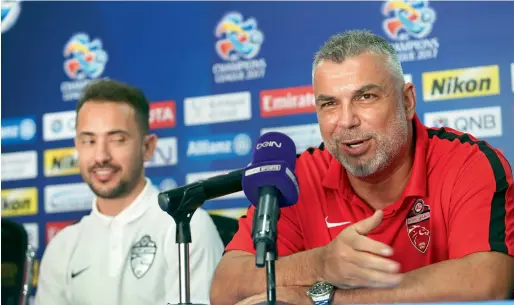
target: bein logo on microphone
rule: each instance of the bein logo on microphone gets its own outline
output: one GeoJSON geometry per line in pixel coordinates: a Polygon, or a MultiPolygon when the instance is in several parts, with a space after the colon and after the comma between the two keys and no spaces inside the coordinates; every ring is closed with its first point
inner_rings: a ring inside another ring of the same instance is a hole
{"type": "Polygon", "coordinates": [[[281,148],[282,147],[282,143],[279,143],[275,141],[265,141],[265,142],[257,144],[256,149],[258,150],[262,148],[273,147],[281,148]]]}
{"type": "MultiPolygon", "coordinates": [[[[281,169],[281,165],[265,165],[267,166],[262,166],[249,169],[245,171],[245,176],[249,176],[255,174],[263,172],[272,171],[280,171],[281,169]]],[[[286,171],[288,170],[286,167],[286,171]]]]}

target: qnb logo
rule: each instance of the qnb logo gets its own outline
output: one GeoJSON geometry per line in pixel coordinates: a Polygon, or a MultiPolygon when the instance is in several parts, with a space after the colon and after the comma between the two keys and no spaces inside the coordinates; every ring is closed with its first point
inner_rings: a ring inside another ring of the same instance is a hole
{"type": "Polygon", "coordinates": [[[457,117],[454,122],[454,127],[458,130],[464,132],[472,132],[476,130],[492,130],[498,128],[498,123],[495,115],[491,114],[486,114],[476,117],[457,117]]]}
{"type": "Polygon", "coordinates": [[[258,150],[262,148],[272,147],[281,148],[282,145],[283,144],[276,141],[264,141],[266,142],[259,143],[257,144],[256,149],[258,150]]]}

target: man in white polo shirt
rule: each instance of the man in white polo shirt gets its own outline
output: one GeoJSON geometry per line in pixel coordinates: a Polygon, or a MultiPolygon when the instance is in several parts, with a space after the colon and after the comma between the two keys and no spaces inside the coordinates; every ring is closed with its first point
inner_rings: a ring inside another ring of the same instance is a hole
{"type": "MultiPolygon", "coordinates": [[[[157,141],[156,135],[148,133],[149,105],[141,90],[113,80],[100,80],[88,85],[77,105],[77,132],[75,143],[78,153],[81,175],[96,195],[91,212],[77,223],[62,230],[47,246],[41,262],[38,287],[35,301],[35,305],[162,305],[179,303],[179,276],[178,247],[175,241],[175,224],[174,219],[159,208],[157,196],[159,192],[144,175],[144,162],[152,158],[157,141]]],[[[192,218],[191,225],[192,241],[190,245],[191,279],[191,302],[209,304],[209,292],[212,275],[223,252],[223,245],[214,223],[206,211],[198,209],[192,218]]]]}

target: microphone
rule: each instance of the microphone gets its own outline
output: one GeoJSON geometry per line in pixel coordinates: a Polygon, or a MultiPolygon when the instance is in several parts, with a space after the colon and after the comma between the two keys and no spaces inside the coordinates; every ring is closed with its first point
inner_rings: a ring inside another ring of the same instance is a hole
{"type": "Polygon", "coordinates": [[[294,173],[296,162],[296,148],[293,140],[286,135],[278,132],[269,132],[260,137],[253,152],[251,164],[245,168],[242,182],[244,194],[256,208],[253,220],[252,236],[256,253],[256,263],[257,267],[263,267],[266,255],[269,251],[276,252],[277,224],[281,207],[286,207],[296,203],[299,195],[299,187],[294,173]]]}
{"type": "Polygon", "coordinates": [[[178,246],[179,286],[179,295],[180,303],[177,305],[200,305],[190,303],[190,274],[189,245],[192,241],[191,235],[190,222],[195,211],[207,200],[238,192],[242,190],[242,177],[243,169],[239,169],[225,174],[198,181],[170,190],[159,193],[158,198],[159,205],[161,209],[169,214],[175,220],[176,228],[176,242],[178,246]]]}
{"type": "Polygon", "coordinates": [[[277,225],[281,207],[286,207],[297,203],[299,192],[299,187],[294,173],[296,162],[296,148],[293,140],[286,135],[278,132],[269,132],[260,137],[252,154],[252,162],[245,169],[242,182],[244,192],[250,203],[256,207],[253,218],[252,235],[256,256],[256,267],[262,267],[266,264],[267,304],[276,305],[276,289],[275,262],[277,255],[276,243],[277,237],[277,225]]]}
{"type": "Polygon", "coordinates": [[[171,215],[177,211],[182,210],[190,211],[195,210],[201,206],[205,200],[209,200],[230,194],[238,192],[242,190],[242,174],[245,169],[238,169],[226,174],[215,176],[207,179],[201,180],[170,190],[162,192],[158,195],[158,202],[161,209],[171,215]],[[203,198],[203,201],[194,200],[188,200],[182,202],[186,192],[189,192],[193,190],[199,190],[203,198]]]}

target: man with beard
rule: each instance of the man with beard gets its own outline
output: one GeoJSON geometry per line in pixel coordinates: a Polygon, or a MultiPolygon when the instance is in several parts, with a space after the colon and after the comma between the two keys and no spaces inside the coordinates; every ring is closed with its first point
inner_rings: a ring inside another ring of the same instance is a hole
{"type": "MultiPolygon", "coordinates": [[[[149,134],[149,104],[142,92],[135,88],[113,80],[100,80],[90,84],[85,90],[76,107],[76,134],[75,143],[81,175],[96,196],[92,204],[92,212],[77,223],[62,230],[50,243],[46,249],[42,260],[35,304],[40,305],[91,304],[150,305],[179,303],[179,266],[174,219],[159,208],[157,196],[159,192],[145,176],[144,163],[152,158],[158,140],[155,134],[149,134]]],[[[190,246],[191,278],[191,301],[208,304],[210,283],[215,267],[223,252],[223,244],[214,223],[205,210],[197,209],[191,221],[192,242],[190,246]]]]}
{"type": "MultiPolygon", "coordinates": [[[[300,188],[298,204],[282,209],[277,229],[276,291],[278,300],[288,304],[364,304],[486,300],[508,298],[512,293],[514,276],[514,192],[511,167],[504,156],[485,142],[450,128],[426,128],[415,113],[416,96],[413,84],[405,83],[402,69],[394,49],[386,40],[366,31],[349,31],[332,37],[317,53],[313,65],[313,84],[318,122],[324,143],[299,155],[295,169],[300,188]]],[[[254,207],[239,222],[239,228],[215,272],[211,290],[211,304],[266,304],[266,272],[255,267],[255,252],[251,236],[254,207]]]]}

